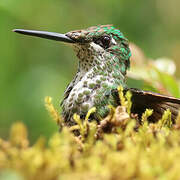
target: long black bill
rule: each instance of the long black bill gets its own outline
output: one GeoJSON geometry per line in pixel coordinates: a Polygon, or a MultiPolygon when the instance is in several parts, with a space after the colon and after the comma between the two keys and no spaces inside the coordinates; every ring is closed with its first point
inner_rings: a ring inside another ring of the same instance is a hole
{"type": "Polygon", "coordinates": [[[43,38],[50,39],[52,40],[65,42],[70,43],[76,43],[73,40],[64,34],[56,33],[54,32],[40,31],[31,30],[17,29],[12,30],[17,33],[23,34],[26,35],[38,37],[43,38]]]}

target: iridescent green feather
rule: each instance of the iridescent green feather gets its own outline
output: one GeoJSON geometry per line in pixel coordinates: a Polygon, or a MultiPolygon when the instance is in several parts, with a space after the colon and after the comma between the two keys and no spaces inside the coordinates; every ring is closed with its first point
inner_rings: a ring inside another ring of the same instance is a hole
{"type": "Polygon", "coordinates": [[[119,62],[121,65],[121,69],[120,69],[123,74],[126,74],[126,70],[130,67],[130,61],[131,53],[128,45],[128,41],[120,30],[116,29],[111,25],[107,25],[103,26],[98,26],[92,27],[88,29],[87,28],[88,35],[87,33],[87,38],[91,39],[93,36],[93,38],[97,38],[103,35],[109,35],[113,38],[114,38],[117,43],[117,45],[115,45],[108,49],[112,56],[115,55],[119,58],[119,62]]]}

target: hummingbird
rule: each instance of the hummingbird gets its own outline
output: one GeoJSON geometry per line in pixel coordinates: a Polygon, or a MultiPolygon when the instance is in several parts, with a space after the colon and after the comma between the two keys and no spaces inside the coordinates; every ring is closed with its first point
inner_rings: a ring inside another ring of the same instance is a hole
{"type": "Polygon", "coordinates": [[[117,87],[122,86],[125,92],[130,91],[132,94],[132,105],[131,112],[135,114],[140,118],[143,112],[148,108],[153,109],[153,113],[150,117],[148,121],[155,122],[161,119],[163,112],[168,108],[171,112],[172,122],[175,122],[180,106],[180,99],[148,91],[145,91],[133,88],[128,88],[126,84],[126,73],[130,66],[130,62],[131,52],[129,46],[128,40],[119,29],[117,29],[111,25],[99,25],[97,26],[93,26],[86,29],[73,31],[63,34],[51,32],[31,30],[17,29],[12,31],[22,34],[39,37],[63,42],[71,45],[74,50],[79,61],[77,71],[73,79],[67,87],[64,93],[63,99],[61,103],[62,109],[62,115],[67,126],[71,126],[76,124],[73,118],[73,114],[75,113],[79,114],[81,118],[84,118],[90,108],[96,107],[96,112],[91,115],[91,118],[99,122],[108,115],[109,111],[108,105],[110,104],[116,107],[121,104],[118,94],[117,87]]]}

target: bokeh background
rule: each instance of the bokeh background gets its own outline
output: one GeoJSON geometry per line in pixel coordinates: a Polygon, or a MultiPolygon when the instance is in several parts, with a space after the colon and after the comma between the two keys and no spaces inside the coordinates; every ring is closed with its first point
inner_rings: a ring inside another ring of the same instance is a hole
{"type": "Polygon", "coordinates": [[[180,78],[180,60],[180,13],[179,9],[180,5],[180,0],[153,0],[149,1],[139,0],[134,1],[120,0],[83,0],[0,0],[0,137],[7,138],[11,124],[16,121],[22,121],[27,125],[29,132],[29,136],[32,142],[40,136],[48,137],[54,132],[58,130],[56,125],[49,116],[44,106],[44,100],[45,96],[52,96],[55,107],[60,110],[59,104],[66,86],[76,72],[77,60],[71,48],[59,43],[48,40],[35,38],[27,37],[13,33],[12,29],[17,28],[32,29],[59,32],[63,33],[69,31],[88,27],[93,25],[104,24],[113,24],[123,32],[129,40],[139,46],[147,57],[155,59],[159,57],[167,57],[174,60],[177,66],[176,77],[180,78]]]}

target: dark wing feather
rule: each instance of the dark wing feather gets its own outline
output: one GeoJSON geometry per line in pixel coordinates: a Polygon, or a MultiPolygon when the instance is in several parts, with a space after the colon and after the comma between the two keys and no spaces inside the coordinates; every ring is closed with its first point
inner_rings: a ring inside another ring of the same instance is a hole
{"type": "Polygon", "coordinates": [[[70,93],[73,88],[73,85],[71,84],[69,84],[65,91],[63,97],[63,99],[60,104],[61,107],[65,99],[67,99],[70,93]]]}
{"type": "Polygon", "coordinates": [[[129,89],[125,89],[125,93],[128,90],[130,90],[132,94],[132,110],[131,108],[132,113],[137,113],[139,116],[140,117],[147,107],[148,108],[153,109],[153,113],[151,117],[149,119],[150,121],[155,122],[162,118],[163,112],[167,109],[169,109],[171,111],[172,115],[172,120],[174,124],[175,121],[177,116],[180,109],[180,99],[155,93],[148,91],[144,91],[136,89],[130,88],[129,89]]]}

